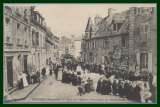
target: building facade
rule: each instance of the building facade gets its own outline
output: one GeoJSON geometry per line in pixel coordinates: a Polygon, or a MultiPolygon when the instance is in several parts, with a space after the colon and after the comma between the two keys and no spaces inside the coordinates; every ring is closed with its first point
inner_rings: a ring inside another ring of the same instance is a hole
{"type": "Polygon", "coordinates": [[[59,43],[59,39],[60,38],[56,37],[48,28],[47,33],[45,40],[46,50],[47,59],[51,58],[54,63],[58,63],[59,61],[59,52],[58,47],[59,43]]]}
{"type": "Polygon", "coordinates": [[[19,60],[21,66],[19,68],[21,72],[29,73],[28,72],[28,57],[30,57],[30,18],[31,12],[30,14],[30,9],[29,7],[13,6],[4,6],[4,58],[4,79],[5,77],[4,83],[5,91],[7,91],[14,87],[15,87],[18,77],[17,78],[16,74],[19,73],[15,68],[17,61],[15,60],[19,60]]]}
{"type": "Polygon", "coordinates": [[[59,53],[60,57],[61,58],[62,58],[64,54],[69,54],[73,55],[74,53],[75,48],[73,39],[72,39],[68,37],[62,36],[60,40],[59,51],[60,55],[59,53]]]}
{"type": "Polygon", "coordinates": [[[46,55],[45,42],[46,32],[44,19],[41,14],[37,11],[34,11],[34,7],[31,7],[31,15],[32,13],[31,18],[31,39],[32,37],[31,43],[32,41],[31,46],[31,52],[32,58],[29,58],[32,60],[31,63],[32,61],[31,66],[34,67],[30,69],[40,68],[38,69],[40,70],[43,64],[44,67],[46,60],[46,55]]]}
{"type": "Polygon", "coordinates": [[[81,38],[77,37],[76,37],[73,35],[70,36],[72,37],[68,37],[62,36],[60,42],[60,54],[61,58],[64,54],[69,54],[73,56],[74,56],[74,58],[78,59],[82,56],[80,55],[81,51],[81,38]]]}
{"type": "Polygon", "coordinates": [[[4,66],[3,64],[4,72],[4,93],[6,93],[11,90],[17,87],[17,82],[20,74],[24,73],[28,76],[27,77],[31,75],[32,74],[31,72],[41,71],[42,67],[47,65],[47,59],[51,58],[52,59],[58,59],[57,55],[58,53],[59,38],[54,35],[48,28],[46,25],[44,17],[37,11],[35,11],[34,7],[30,6],[17,6],[7,5],[5,6],[4,7],[4,58],[3,56],[4,62],[4,66]]]}
{"type": "Polygon", "coordinates": [[[90,18],[88,20],[85,32],[85,34],[82,39],[82,51],[81,53],[82,61],[89,64],[103,64],[114,67],[127,69],[130,71],[137,71],[137,70],[141,71],[146,70],[150,72],[154,71],[155,73],[156,71],[156,57],[157,59],[156,50],[156,36],[157,32],[156,25],[156,8],[152,7],[145,8],[143,7],[133,7],[128,10],[124,11],[120,13],[114,13],[114,9],[109,8],[108,12],[108,16],[104,17],[104,18],[97,16],[94,19],[90,18]]]}

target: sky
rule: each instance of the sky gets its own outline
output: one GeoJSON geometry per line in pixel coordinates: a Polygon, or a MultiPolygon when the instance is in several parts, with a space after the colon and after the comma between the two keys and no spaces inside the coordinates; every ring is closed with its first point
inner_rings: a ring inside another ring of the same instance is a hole
{"type": "Polygon", "coordinates": [[[97,15],[103,17],[107,16],[107,9],[109,8],[113,8],[117,10],[114,12],[120,12],[125,10],[129,8],[130,7],[154,7],[157,5],[155,4],[33,4],[37,7],[35,9],[39,11],[45,19],[47,25],[55,35],[59,37],[62,36],[69,36],[73,35],[77,37],[80,36],[82,36],[84,33],[89,16],[90,17],[92,18],[97,15]]]}
{"type": "Polygon", "coordinates": [[[120,12],[125,10],[129,8],[130,7],[148,7],[152,6],[153,7],[155,5],[147,4],[50,4],[48,5],[38,5],[36,8],[45,18],[47,24],[51,29],[57,36],[69,36],[73,35],[77,37],[78,36],[82,36],[84,33],[88,19],[89,17],[93,17],[92,18],[97,15],[103,17],[107,16],[108,11],[106,10],[109,8],[114,8],[117,10],[114,12],[120,12]]]}

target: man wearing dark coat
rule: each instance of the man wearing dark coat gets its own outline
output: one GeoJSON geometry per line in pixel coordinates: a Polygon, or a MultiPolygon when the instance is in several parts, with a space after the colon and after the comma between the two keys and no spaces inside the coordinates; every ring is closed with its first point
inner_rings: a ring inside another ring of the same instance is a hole
{"type": "Polygon", "coordinates": [[[141,89],[139,85],[136,85],[135,89],[134,90],[135,97],[133,98],[137,101],[140,102],[141,98],[141,97],[140,93],[141,89]]]}
{"type": "Polygon", "coordinates": [[[54,74],[55,72],[55,79],[57,79],[58,75],[58,71],[59,67],[57,64],[54,74]]]}
{"type": "Polygon", "coordinates": [[[96,91],[97,93],[101,93],[102,89],[102,83],[103,79],[101,77],[98,81],[96,91]]]}
{"type": "Polygon", "coordinates": [[[107,94],[112,94],[112,85],[111,81],[108,80],[107,83],[107,88],[106,86],[107,90],[107,94]]]}
{"type": "Polygon", "coordinates": [[[132,81],[129,82],[129,86],[128,89],[129,87],[128,94],[128,98],[129,100],[133,100],[134,98],[134,94],[130,94],[133,93],[134,93],[134,88],[132,84],[132,81]]]}
{"type": "Polygon", "coordinates": [[[107,80],[105,79],[103,79],[102,83],[101,92],[99,92],[103,95],[107,95],[108,94],[108,90],[107,85],[109,85],[107,80]]]}
{"type": "Polygon", "coordinates": [[[43,79],[45,77],[46,73],[46,68],[44,66],[42,69],[41,75],[42,73],[43,79]]]}
{"type": "Polygon", "coordinates": [[[129,98],[130,94],[129,85],[129,81],[126,81],[124,84],[124,96],[127,98],[129,98]]]}

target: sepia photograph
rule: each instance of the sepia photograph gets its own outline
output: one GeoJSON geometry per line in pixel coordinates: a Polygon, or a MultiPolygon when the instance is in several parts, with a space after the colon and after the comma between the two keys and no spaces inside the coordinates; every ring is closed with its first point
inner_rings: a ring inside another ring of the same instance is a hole
{"type": "Polygon", "coordinates": [[[29,3],[25,4],[21,3],[5,3],[3,6],[3,104],[62,104],[69,103],[73,104],[80,103],[84,104],[88,103],[91,104],[95,103],[102,104],[157,104],[157,7],[156,3],[122,3],[113,3],[69,3],[66,4],[62,3],[38,3],[29,3]]]}

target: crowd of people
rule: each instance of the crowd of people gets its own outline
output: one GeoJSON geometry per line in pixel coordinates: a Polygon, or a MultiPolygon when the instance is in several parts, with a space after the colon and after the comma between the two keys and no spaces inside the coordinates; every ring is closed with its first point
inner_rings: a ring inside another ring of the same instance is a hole
{"type": "Polygon", "coordinates": [[[82,94],[88,93],[92,91],[95,91],[100,94],[105,95],[110,95],[119,96],[123,98],[126,98],[133,101],[138,101],[142,102],[151,101],[155,102],[155,92],[156,88],[152,83],[153,79],[153,75],[150,73],[146,71],[141,72],[129,71],[122,69],[116,69],[112,67],[101,65],[97,65],[93,64],[89,65],[90,64],[84,64],[80,63],[80,64],[75,63],[61,64],[53,63],[49,58],[47,65],[48,66],[43,66],[43,68],[39,71],[34,72],[34,74],[30,75],[29,83],[34,83],[41,82],[41,78],[44,79],[47,77],[47,72],[49,72],[48,74],[52,76],[54,73],[56,81],[60,81],[63,83],[72,84],[73,86],[77,86],[78,92],[79,90],[79,95],[84,95],[82,94]],[[100,75],[101,75],[101,77],[96,84],[97,84],[97,88],[93,87],[93,79],[86,75],[91,74],[89,73],[94,73],[100,75]]]}
{"type": "MultiPolygon", "coordinates": [[[[137,72],[124,70],[111,68],[109,67],[93,65],[89,66],[90,65],[85,65],[85,66],[81,64],[82,71],[86,71],[89,73],[98,73],[98,74],[103,76],[98,81],[97,85],[96,92],[101,94],[104,95],[112,95],[119,96],[123,98],[128,98],[126,99],[138,102],[148,102],[152,101],[155,102],[155,95],[156,89],[154,85],[153,87],[153,75],[150,73],[145,71],[141,72],[137,72]]],[[[66,70],[64,70],[62,78],[62,82],[67,83],[71,83],[74,85],[79,85],[78,89],[80,93],[80,95],[82,95],[87,92],[93,91],[94,90],[93,85],[93,80],[89,78],[84,80],[82,76],[81,77],[81,72],[74,72],[76,71],[68,68],[70,68],[71,67],[67,67],[68,69],[66,70]]]]}
{"type": "Polygon", "coordinates": [[[119,96],[123,98],[128,98],[126,99],[138,102],[147,102],[151,101],[151,94],[150,90],[149,85],[147,82],[139,81],[122,80],[120,78],[120,80],[115,78],[112,80],[109,79],[111,78],[106,78],[106,76],[103,77],[98,80],[97,87],[96,91],[101,94],[104,95],[112,95],[119,96]]]}
{"type": "Polygon", "coordinates": [[[82,64],[82,69],[85,70],[87,69],[89,72],[96,73],[97,73],[104,76],[98,80],[96,92],[106,95],[106,94],[110,95],[108,94],[119,96],[124,98],[124,97],[130,100],[144,102],[148,102],[150,101],[155,102],[155,98],[156,88],[155,83],[152,82],[154,81],[153,78],[154,78],[152,73],[147,71],[142,71],[138,72],[134,71],[128,71],[123,69],[119,69],[103,65],[90,64],[82,64]]]}
{"type": "Polygon", "coordinates": [[[101,65],[100,63],[100,65],[94,64],[81,64],[83,70],[87,70],[86,69],[91,72],[96,73],[103,74],[107,76],[108,77],[112,76],[110,75],[114,75],[117,77],[115,78],[126,80],[136,81],[136,80],[151,81],[153,80],[153,76],[151,72],[145,71],[136,72],[134,71],[128,71],[124,69],[122,69],[111,67],[105,65],[101,65]]]}

